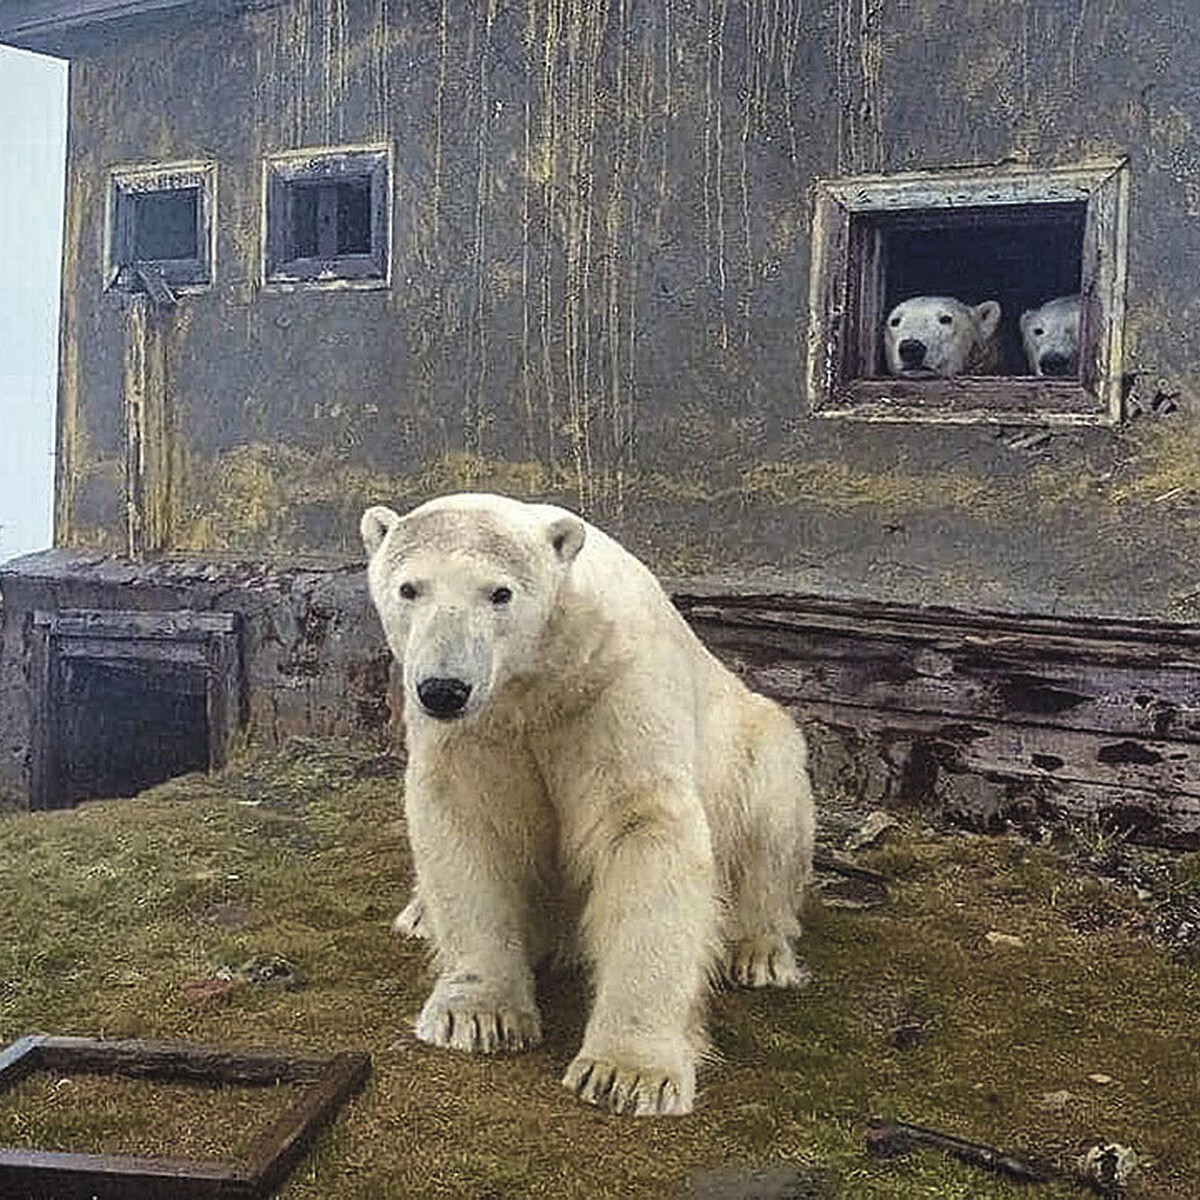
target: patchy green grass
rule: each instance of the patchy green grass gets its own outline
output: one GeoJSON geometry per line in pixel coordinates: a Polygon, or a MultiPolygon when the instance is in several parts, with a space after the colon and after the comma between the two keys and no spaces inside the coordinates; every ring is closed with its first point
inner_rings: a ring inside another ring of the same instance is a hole
{"type": "MultiPolygon", "coordinates": [[[[277,755],[243,758],[221,780],[190,776],[132,799],[0,822],[0,1039],[40,1030],[60,1034],[176,1038],[295,1050],[367,1049],[374,1076],[280,1193],[289,1200],[395,1197],[666,1197],[685,1194],[691,1174],[721,1166],[801,1162],[825,1170],[832,1195],[858,1200],[1079,1195],[1069,1186],[1020,1187],[930,1153],[882,1163],[864,1154],[866,1118],[889,1115],[1062,1164],[1096,1140],[1126,1141],[1152,1160],[1131,1195],[1194,1200],[1200,1175],[1200,1143],[1192,1136],[1200,1101],[1200,964],[1154,943],[1150,902],[1053,852],[1010,839],[932,834],[912,825],[860,861],[896,879],[890,904],[861,912],[812,905],[804,949],[816,980],[803,994],[719,993],[711,1009],[714,1061],[702,1072],[700,1104],[693,1117],[653,1122],[617,1118],[581,1106],[557,1083],[581,1036],[587,997],[578,979],[542,980],[546,1043],[518,1058],[475,1059],[418,1045],[410,1026],[428,985],[420,947],[395,941],[387,926],[407,895],[409,869],[394,761],[359,746],[300,743],[277,755]],[[304,986],[240,982],[224,997],[199,1003],[185,986],[274,953],[295,965],[304,986]]],[[[0,1145],[238,1155],[285,1097],[246,1089],[184,1093],[152,1084],[35,1078],[0,1099],[0,1145]]],[[[1200,864],[1187,858],[1173,868],[1182,895],[1200,888],[1200,864]]]]}

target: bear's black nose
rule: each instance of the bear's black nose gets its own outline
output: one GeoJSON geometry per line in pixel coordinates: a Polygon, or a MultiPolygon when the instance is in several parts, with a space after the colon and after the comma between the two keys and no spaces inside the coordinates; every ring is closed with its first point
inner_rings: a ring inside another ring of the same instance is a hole
{"type": "Polygon", "coordinates": [[[926,346],[924,342],[918,339],[906,338],[899,343],[898,350],[900,358],[904,366],[910,368],[917,368],[923,365],[926,352],[926,346]]]}
{"type": "Polygon", "coordinates": [[[1055,352],[1049,352],[1040,358],[1039,365],[1043,374],[1053,376],[1062,376],[1071,372],[1072,365],[1068,356],[1055,352]]]}
{"type": "Polygon", "coordinates": [[[430,715],[442,719],[448,719],[460,715],[464,708],[472,690],[470,685],[456,678],[440,677],[429,677],[419,682],[416,690],[421,705],[430,715]]]}

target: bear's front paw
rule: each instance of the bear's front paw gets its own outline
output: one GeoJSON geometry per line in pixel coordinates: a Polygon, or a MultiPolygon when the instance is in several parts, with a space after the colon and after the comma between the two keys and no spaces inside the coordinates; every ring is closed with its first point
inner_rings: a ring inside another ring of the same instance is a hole
{"type": "Polygon", "coordinates": [[[798,988],[807,984],[811,978],[809,970],[797,961],[791,946],[784,937],[768,936],[742,939],[727,945],[724,972],[729,981],[737,985],[759,988],[767,987],[798,988]]]}
{"type": "Polygon", "coordinates": [[[563,1085],[585,1102],[609,1109],[615,1113],[634,1116],[682,1115],[692,1111],[695,1091],[694,1068],[687,1064],[680,1072],[618,1063],[611,1060],[587,1056],[581,1053],[569,1066],[562,1080],[563,1085]]]}
{"type": "Polygon", "coordinates": [[[416,1022],[415,1030],[417,1038],[432,1045],[474,1053],[486,1054],[521,1051],[537,1045],[541,1040],[540,1014],[535,1006],[499,996],[473,981],[455,979],[447,986],[440,983],[426,1002],[416,1022]]]}

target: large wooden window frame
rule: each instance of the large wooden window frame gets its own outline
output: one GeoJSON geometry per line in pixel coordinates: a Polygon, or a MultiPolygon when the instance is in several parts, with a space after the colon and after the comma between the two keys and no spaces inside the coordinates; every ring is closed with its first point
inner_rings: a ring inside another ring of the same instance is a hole
{"type": "Polygon", "coordinates": [[[813,416],[873,421],[1030,423],[1060,425],[1112,425],[1122,418],[1122,337],[1125,301],[1129,184],[1127,163],[1123,161],[1038,171],[981,169],[853,178],[816,183],[813,220],[807,386],[813,416]],[[884,232],[888,222],[907,220],[929,230],[954,227],[968,209],[976,220],[993,208],[1009,223],[1051,211],[1043,206],[1080,206],[1083,218],[1081,293],[1080,371],[1077,379],[1020,376],[956,377],[952,379],[914,380],[872,377],[882,322],[887,267],[884,232]]]}

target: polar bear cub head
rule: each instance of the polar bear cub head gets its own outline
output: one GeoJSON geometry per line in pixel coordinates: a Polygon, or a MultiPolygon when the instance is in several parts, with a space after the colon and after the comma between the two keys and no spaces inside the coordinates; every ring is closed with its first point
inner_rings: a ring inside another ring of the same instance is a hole
{"type": "Polygon", "coordinates": [[[1000,304],[992,299],[971,307],[953,297],[917,296],[901,302],[889,313],[884,326],[885,351],[889,372],[899,376],[948,376],[994,373],[998,358],[996,335],[1001,315],[1000,304]]]}
{"type": "Polygon", "coordinates": [[[386,506],[371,507],[362,515],[361,531],[368,558],[368,585],[392,652],[402,664],[406,707],[442,722],[476,716],[514,674],[536,660],[539,639],[551,618],[560,584],[585,542],[586,525],[578,516],[551,506],[525,504],[498,496],[461,494],[432,500],[402,517],[386,506]]]}
{"type": "Polygon", "coordinates": [[[1042,376],[1075,376],[1079,372],[1080,295],[1072,295],[1052,299],[1038,308],[1023,312],[1019,321],[1026,357],[1032,374],[1042,376]]]}

